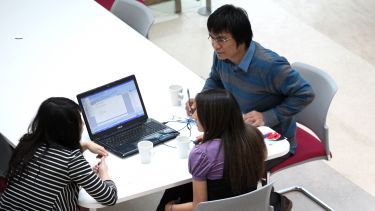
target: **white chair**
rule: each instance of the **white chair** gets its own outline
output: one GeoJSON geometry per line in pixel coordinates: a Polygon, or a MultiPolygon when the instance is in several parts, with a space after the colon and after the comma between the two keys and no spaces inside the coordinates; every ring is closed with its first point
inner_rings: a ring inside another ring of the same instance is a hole
{"type": "Polygon", "coordinates": [[[150,9],[145,5],[135,0],[116,0],[111,8],[111,12],[120,19],[145,37],[148,38],[149,29],[150,29],[154,21],[154,17],[152,14],[150,9]]]}
{"type": "Polygon", "coordinates": [[[270,195],[273,184],[271,183],[258,189],[251,192],[236,196],[228,198],[217,200],[203,202],[199,203],[195,209],[195,211],[244,211],[248,210],[255,211],[273,211],[273,207],[269,205],[270,201],[270,195]]]}
{"type": "MultiPolygon", "coordinates": [[[[293,63],[292,68],[299,72],[302,77],[310,83],[315,93],[315,97],[312,103],[299,113],[296,116],[296,121],[309,129],[308,130],[298,124],[296,135],[297,149],[294,155],[271,169],[271,173],[275,173],[281,170],[308,162],[320,159],[330,160],[331,156],[331,152],[329,146],[328,125],[327,127],[326,120],[327,114],[332,100],[336,93],[338,88],[333,78],[323,71],[313,66],[302,63],[293,63]]],[[[326,210],[333,210],[332,208],[301,186],[294,186],[276,192],[283,194],[292,191],[298,191],[304,194],[326,210]]]]}

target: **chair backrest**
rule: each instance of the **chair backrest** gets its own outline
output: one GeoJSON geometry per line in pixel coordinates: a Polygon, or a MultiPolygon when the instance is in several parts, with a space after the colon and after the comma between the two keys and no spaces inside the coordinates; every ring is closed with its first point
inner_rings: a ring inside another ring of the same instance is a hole
{"type": "Polygon", "coordinates": [[[296,121],[307,127],[314,132],[326,147],[327,157],[330,157],[329,144],[328,127],[326,124],[326,119],[327,115],[331,102],[337,91],[337,86],[333,78],[325,72],[313,66],[302,63],[296,62],[291,65],[293,69],[299,72],[304,79],[309,82],[313,89],[315,93],[315,97],[312,103],[307,106],[306,108],[296,115],[296,121]]]}
{"type": "Polygon", "coordinates": [[[13,147],[8,143],[10,143],[8,139],[0,133],[0,177],[6,177],[7,172],[8,168],[8,164],[11,157],[13,151],[13,147]]]}
{"type": "Polygon", "coordinates": [[[150,9],[147,6],[136,0],[116,0],[113,5],[111,9],[112,13],[141,34],[147,38],[148,36],[149,30],[154,21],[154,18],[152,14],[150,9]]]}
{"type": "Polygon", "coordinates": [[[265,211],[272,211],[273,207],[269,205],[270,201],[270,195],[273,184],[270,183],[254,191],[233,197],[217,200],[203,202],[199,203],[195,209],[195,211],[240,211],[248,210],[265,211]]]}

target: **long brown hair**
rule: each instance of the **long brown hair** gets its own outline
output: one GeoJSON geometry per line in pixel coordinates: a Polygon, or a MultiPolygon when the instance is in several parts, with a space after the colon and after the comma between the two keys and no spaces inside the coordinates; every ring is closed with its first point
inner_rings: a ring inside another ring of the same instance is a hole
{"type": "Polygon", "coordinates": [[[222,140],[221,145],[224,151],[224,178],[230,186],[234,194],[239,194],[248,192],[250,188],[255,186],[262,177],[264,169],[264,162],[266,155],[266,151],[263,136],[257,128],[244,123],[239,105],[233,95],[228,91],[221,89],[212,89],[199,93],[196,97],[196,103],[198,118],[204,130],[203,142],[217,138],[222,140]]]}

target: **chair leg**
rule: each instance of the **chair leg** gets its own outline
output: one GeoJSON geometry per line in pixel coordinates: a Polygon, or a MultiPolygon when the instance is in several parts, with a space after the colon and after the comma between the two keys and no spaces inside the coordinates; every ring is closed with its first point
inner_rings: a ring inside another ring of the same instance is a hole
{"type": "Polygon", "coordinates": [[[301,186],[294,186],[287,188],[277,191],[278,193],[282,194],[287,193],[293,191],[297,191],[302,193],[310,199],[312,200],[320,206],[324,208],[325,210],[334,211],[334,210],[325,203],[315,196],[310,192],[301,186]]]}

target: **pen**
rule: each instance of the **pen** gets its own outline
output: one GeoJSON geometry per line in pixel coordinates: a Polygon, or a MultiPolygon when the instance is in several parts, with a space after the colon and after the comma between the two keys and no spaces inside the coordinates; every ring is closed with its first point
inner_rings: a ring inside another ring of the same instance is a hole
{"type": "Polygon", "coordinates": [[[190,93],[188,87],[187,90],[187,95],[188,99],[189,113],[191,110],[191,106],[190,97],[190,93]]]}

